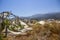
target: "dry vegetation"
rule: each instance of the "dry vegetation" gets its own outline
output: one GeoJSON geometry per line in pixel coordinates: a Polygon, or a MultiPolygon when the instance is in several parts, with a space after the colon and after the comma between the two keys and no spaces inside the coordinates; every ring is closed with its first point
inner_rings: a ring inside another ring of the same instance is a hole
{"type": "MultiPolygon", "coordinates": [[[[9,32],[6,38],[2,37],[5,35],[2,34],[2,30],[6,27],[6,30],[8,25],[8,28],[10,24],[9,21],[9,16],[11,15],[17,18],[17,20],[13,19],[17,22],[15,23],[21,27],[22,26],[18,23],[20,23],[19,20],[20,18],[16,16],[15,15],[10,13],[11,12],[2,12],[0,15],[1,18],[4,18],[2,19],[2,24],[0,26],[0,40],[60,40],[60,21],[56,20],[51,21],[45,20],[45,24],[43,25],[38,23],[38,21],[34,20],[26,20],[25,23],[27,23],[28,26],[33,28],[34,29],[26,32],[28,34],[24,35],[17,35],[9,34],[9,32]],[[3,20],[4,19],[6,18],[6,20],[3,20]],[[6,17],[5,18],[5,16],[6,16],[6,17]]],[[[15,27],[15,26],[14,25],[14,27],[15,27]]],[[[7,33],[7,32],[6,31],[6,33],[7,33]]]]}
{"type": "Polygon", "coordinates": [[[7,38],[7,40],[60,40],[60,23],[55,22],[57,21],[48,22],[50,21],[47,22],[43,25],[42,25],[38,23],[35,24],[31,26],[33,29],[32,31],[27,31],[27,35],[21,35],[15,36],[9,35],[7,38]]]}

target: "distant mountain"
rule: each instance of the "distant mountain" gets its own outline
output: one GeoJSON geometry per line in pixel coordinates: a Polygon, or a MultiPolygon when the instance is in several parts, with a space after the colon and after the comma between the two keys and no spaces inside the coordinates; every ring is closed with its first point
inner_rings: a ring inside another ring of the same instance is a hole
{"type": "Polygon", "coordinates": [[[27,17],[21,17],[21,19],[34,19],[38,20],[49,19],[56,19],[60,20],[60,12],[55,12],[57,13],[52,13],[42,14],[38,14],[27,17]]]}

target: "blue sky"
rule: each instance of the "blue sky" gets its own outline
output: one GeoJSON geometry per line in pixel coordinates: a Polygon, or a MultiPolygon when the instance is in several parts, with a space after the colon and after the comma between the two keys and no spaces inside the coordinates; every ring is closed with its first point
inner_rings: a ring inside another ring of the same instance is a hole
{"type": "Polygon", "coordinates": [[[0,12],[6,11],[10,11],[14,14],[18,16],[30,16],[36,14],[42,14],[54,12],[60,12],[60,0],[0,0],[0,12]]]}

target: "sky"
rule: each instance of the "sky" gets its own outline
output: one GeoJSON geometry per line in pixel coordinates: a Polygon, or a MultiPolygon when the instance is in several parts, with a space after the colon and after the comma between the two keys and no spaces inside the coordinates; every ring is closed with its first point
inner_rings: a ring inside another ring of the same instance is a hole
{"type": "Polygon", "coordinates": [[[23,16],[24,17],[31,16],[37,14],[42,14],[54,12],[60,12],[60,0],[0,0],[0,12],[7,11],[9,11],[18,16],[23,16]]]}

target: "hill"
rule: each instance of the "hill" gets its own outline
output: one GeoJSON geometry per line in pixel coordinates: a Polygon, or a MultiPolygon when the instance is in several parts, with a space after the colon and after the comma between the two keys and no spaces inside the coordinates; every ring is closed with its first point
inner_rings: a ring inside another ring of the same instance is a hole
{"type": "Polygon", "coordinates": [[[60,20],[60,12],[55,12],[57,13],[51,13],[41,14],[37,14],[27,17],[21,17],[21,19],[34,19],[39,20],[50,19],[55,19],[60,20]]]}

